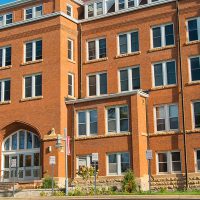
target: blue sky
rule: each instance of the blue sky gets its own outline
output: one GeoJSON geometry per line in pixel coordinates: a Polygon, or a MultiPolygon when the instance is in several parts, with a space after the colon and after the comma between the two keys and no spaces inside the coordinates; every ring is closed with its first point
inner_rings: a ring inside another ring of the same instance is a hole
{"type": "Polygon", "coordinates": [[[9,3],[17,0],[0,0],[0,5],[3,4],[9,3]]]}

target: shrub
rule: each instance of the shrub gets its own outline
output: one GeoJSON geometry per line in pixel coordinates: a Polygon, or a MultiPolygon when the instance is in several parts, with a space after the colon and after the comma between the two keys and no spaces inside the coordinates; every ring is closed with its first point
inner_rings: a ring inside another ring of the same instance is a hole
{"type": "Polygon", "coordinates": [[[62,191],[55,191],[52,196],[65,196],[65,193],[62,191]]]}
{"type": "Polygon", "coordinates": [[[136,192],[137,190],[137,185],[135,179],[134,172],[133,174],[132,170],[128,170],[125,175],[122,182],[122,190],[125,192],[130,192],[128,193],[136,192]]]}
{"type": "Polygon", "coordinates": [[[40,196],[42,197],[46,197],[47,196],[47,192],[46,194],[43,190],[41,193],[40,191],[40,196]]]}
{"type": "MultiPolygon", "coordinates": [[[[42,182],[42,188],[46,189],[51,188],[52,188],[52,178],[48,177],[44,178],[44,180],[42,182]]],[[[54,180],[53,181],[54,187],[56,187],[56,184],[54,180]]]]}

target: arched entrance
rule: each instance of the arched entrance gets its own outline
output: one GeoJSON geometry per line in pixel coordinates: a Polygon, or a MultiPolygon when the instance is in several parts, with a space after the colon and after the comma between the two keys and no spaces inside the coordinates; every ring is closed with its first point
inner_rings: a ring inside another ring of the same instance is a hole
{"type": "Polygon", "coordinates": [[[40,140],[37,135],[29,131],[25,130],[19,130],[10,135],[3,141],[2,146],[2,175],[3,181],[12,181],[14,176],[17,181],[25,181],[36,180],[40,179],[41,175],[40,158],[40,140]],[[11,165],[11,161],[12,159],[16,160],[16,164],[18,166],[14,169],[11,165]]]}

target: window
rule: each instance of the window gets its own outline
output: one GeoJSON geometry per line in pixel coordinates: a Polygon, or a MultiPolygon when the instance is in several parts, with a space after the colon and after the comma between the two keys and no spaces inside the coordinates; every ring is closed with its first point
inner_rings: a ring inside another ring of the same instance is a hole
{"type": "Polygon", "coordinates": [[[171,85],[176,84],[176,65],[175,61],[167,61],[165,62],[157,63],[153,65],[154,83],[154,85],[155,87],[160,86],[171,85]]]}
{"type": "Polygon", "coordinates": [[[74,51],[73,48],[74,50],[74,45],[73,40],[68,39],[68,59],[73,60],[74,59],[73,56],[74,51]]]}
{"type": "Polygon", "coordinates": [[[128,106],[119,106],[117,107],[113,107],[107,108],[107,129],[108,133],[116,132],[115,133],[125,132],[129,131],[129,119],[128,106]]]}
{"type": "Polygon", "coordinates": [[[125,7],[125,0],[119,0],[119,10],[126,8],[125,7]]]}
{"type": "Polygon", "coordinates": [[[98,121],[97,110],[90,110],[86,111],[79,111],[78,114],[78,136],[83,136],[96,135],[97,133],[98,125],[98,121]]]}
{"type": "Polygon", "coordinates": [[[164,131],[177,130],[179,128],[178,125],[178,105],[174,104],[170,105],[157,106],[155,109],[156,113],[156,123],[157,131],[164,131]]]}
{"type": "Polygon", "coordinates": [[[188,40],[189,42],[194,41],[200,40],[200,17],[193,19],[189,19],[188,22],[188,40]]]}
{"type": "Polygon", "coordinates": [[[73,7],[72,6],[68,4],[67,7],[67,15],[71,17],[73,17],[73,7]]]}
{"type": "Polygon", "coordinates": [[[180,152],[160,152],[162,153],[158,153],[157,156],[158,173],[174,173],[181,172],[181,159],[180,152]]]}
{"type": "Polygon", "coordinates": [[[42,75],[40,74],[35,74],[37,75],[32,75],[24,77],[24,98],[31,98],[35,97],[42,96],[42,75]]]}
{"type": "MultiPolygon", "coordinates": [[[[79,170],[80,168],[81,167],[86,166],[87,167],[91,167],[89,166],[95,167],[95,163],[93,162],[92,161],[92,155],[84,155],[86,156],[81,156],[77,157],[77,166],[79,170]]],[[[96,162],[96,169],[98,169],[98,162],[96,162]]]]}
{"type": "Polygon", "coordinates": [[[103,2],[98,2],[96,3],[97,11],[97,15],[102,15],[103,13],[103,2]]]}
{"type": "Polygon", "coordinates": [[[0,102],[3,102],[10,101],[10,80],[0,80],[0,102]]]}
{"type": "Polygon", "coordinates": [[[25,19],[32,19],[43,15],[43,7],[44,6],[41,5],[37,6],[25,9],[25,19]]]}
{"type": "Polygon", "coordinates": [[[197,150],[196,153],[196,161],[197,163],[196,162],[197,170],[198,171],[200,171],[200,150],[197,150]]]}
{"type": "Polygon", "coordinates": [[[120,175],[126,172],[130,167],[130,157],[129,153],[115,153],[111,154],[108,154],[108,175],[120,175]]]}
{"type": "Polygon", "coordinates": [[[131,53],[139,51],[139,35],[138,31],[134,31],[134,32],[125,33],[121,34],[120,33],[118,37],[119,43],[119,50],[118,54],[124,54],[131,53]]]}
{"type": "Polygon", "coordinates": [[[74,95],[74,75],[69,73],[68,76],[68,95],[73,97],[74,95]]]}
{"type": "Polygon", "coordinates": [[[32,41],[25,43],[25,62],[34,61],[42,59],[42,40],[35,40],[37,41],[32,41]]]}
{"type": "Polygon", "coordinates": [[[0,26],[1,26],[7,25],[13,23],[13,14],[11,13],[6,13],[8,14],[0,15],[0,26]]]}
{"type": "Polygon", "coordinates": [[[196,56],[198,57],[194,57],[190,58],[190,75],[191,75],[190,77],[191,81],[199,81],[200,79],[200,56],[196,56]]]}
{"type": "Polygon", "coordinates": [[[1,67],[10,66],[11,64],[11,47],[3,47],[1,48],[0,49],[0,69],[1,67]]]}
{"type": "Polygon", "coordinates": [[[89,4],[88,7],[88,17],[93,17],[94,15],[94,4],[89,4]]]}
{"type": "Polygon", "coordinates": [[[101,38],[101,39],[92,40],[87,42],[88,50],[88,60],[91,60],[98,59],[106,57],[106,40],[105,38],[101,38]]]}
{"type": "Polygon", "coordinates": [[[138,65],[137,67],[122,69],[119,71],[120,77],[120,90],[121,92],[130,91],[137,89],[141,88],[140,87],[140,69],[138,65]]]}
{"type": "Polygon", "coordinates": [[[97,96],[107,94],[107,73],[97,73],[99,74],[89,75],[88,78],[88,96],[97,96]]]}
{"type": "Polygon", "coordinates": [[[199,102],[194,102],[193,105],[194,121],[194,128],[200,128],[200,100],[199,102]]]}
{"type": "Polygon", "coordinates": [[[171,45],[174,45],[174,31],[173,24],[166,24],[168,25],[157,26],[152,28],[153,44],[153,48],[157,48],[171,45]]]}
{"type": "Polygon", "coordinates": [[[128,0],[128,8],[133,7],[136,5],[135,0],[128,0]]]}

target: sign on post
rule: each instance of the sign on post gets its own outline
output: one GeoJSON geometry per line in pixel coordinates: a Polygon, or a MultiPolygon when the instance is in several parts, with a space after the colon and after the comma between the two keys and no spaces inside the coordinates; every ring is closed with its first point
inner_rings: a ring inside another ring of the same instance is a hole
{"type": "Polygon", "coordinates": [[[49,164],[51,165],[55,165],[56,163],[56,161],[55,156],[50,156],[49,159],[49,164]]]}
{"type": "Polygon", "coordinates": [[[147,150],[146,153],[146,159],[148,160],[152,160],[153,159],[152,150],[147,150]]]}
{"type": "Polygon", "coordinates": [[[97,177],[96,168],[96,164],[98,161],[98,153],[92,153],[92,162],[94,162],[95,170],[94,178],[94,182],[95,196],[96,194],[96,175],[97,177]]]}
{"type": "Polygon", "coordinates": [[[92,153],[92,162],[98,162],[98,153],[92,153]]]}
{"type": "Polygon", "coordinates": [[[52,169],[52,196],[54,192],[54,165],[56,164],[56,160],[55,156],[50,156],[49,159],[49,164],[51,165],[52,169]]]}

